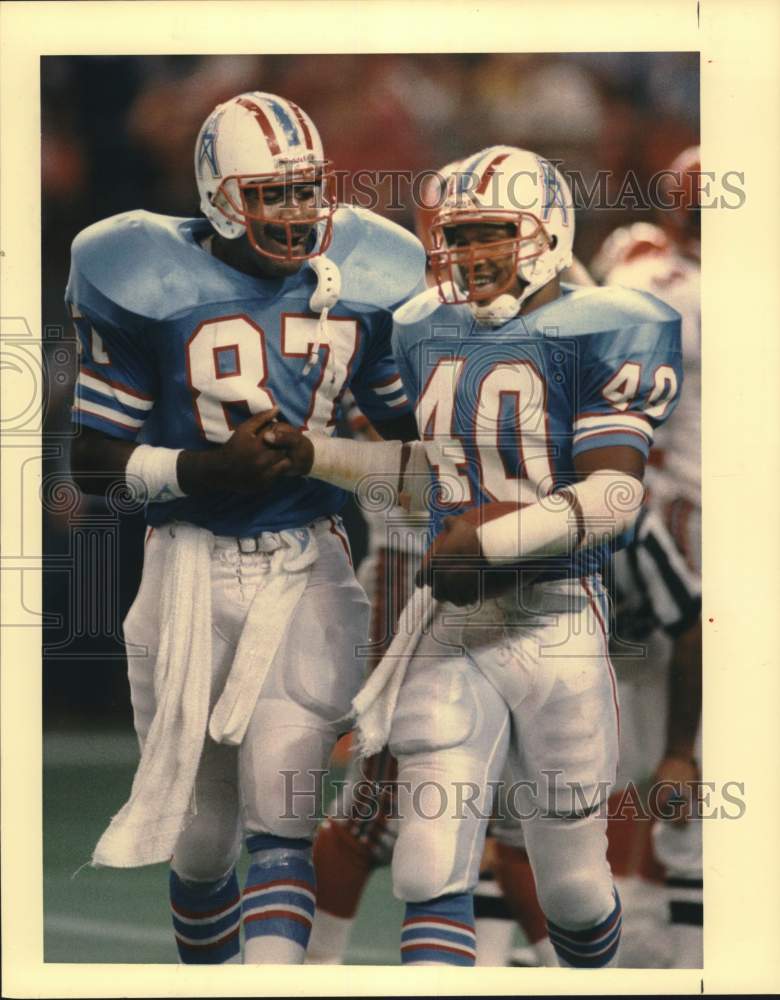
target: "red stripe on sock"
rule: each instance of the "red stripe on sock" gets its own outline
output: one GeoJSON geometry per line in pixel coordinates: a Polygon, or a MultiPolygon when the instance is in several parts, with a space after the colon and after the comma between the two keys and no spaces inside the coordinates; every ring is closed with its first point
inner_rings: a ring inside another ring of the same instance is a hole
{"type": "Polygon", "coordinates": [[[402,952],[420,950],[424,949],[448,952],[461,955],[473,959],[474,953],[452,946],[435,943],[422,943],[418,944],[402,944],[401,949],[402,952]]]}
{"type": "Polygon", "coordinates": [[[248,885],[243,891],[243,896],[255,891],[280,885],[304,888],[313,893],[315,892],[315,887],[313,883],[304,880],[286,879],[278,879],[264,883],[252,885],[248,885]]]}
{"type": "Polygon", "coordinates": [[[231,902],[216,909],[202,912],[189,911],[181,908],[171,901],[171,909],[179,916],[190,919],[208,919],[216,916],[225,913],[240,903],[240,896],[236,896],[231,902]]]}
{"type": "Polygon", "coordinates": [[[403,924],[403,927],[410,927],[420,923],[438,923],[458,928],[474,934],[474,928],[470,925],[449,919],[436,916],[423,916],[406,919],[403,924]]]}
{"type": "Polygon", "coordinates": [[[220,938],[214,941],[206,943],[194,943],[191,941],[183,940],[177,933],[175,936],[177,941],[182,947],[189,948],[201,948],[208,949],[220,946],[239,934],[240,926],[238,926],[220,938]]]}
{"type": "Polygon", "coordinates": [[[302,915],[281,909],[277,910],[272,910],[261,913],[248,913],[244,915],[244,922],[246,923],[269,919],[282,918],[296,921],[310,928],[312,924],[311,919],[307,918],[302,915]]]}

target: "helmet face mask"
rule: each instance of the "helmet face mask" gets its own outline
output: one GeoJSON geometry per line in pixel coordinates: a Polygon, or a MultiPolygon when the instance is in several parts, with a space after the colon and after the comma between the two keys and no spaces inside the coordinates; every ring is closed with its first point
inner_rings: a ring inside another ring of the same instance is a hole
{"type": "Polygon", "coordinates": [[[217,107],[202,126],[195,148],[195,170],[202,212],[222,239],[236,240],[245,234],[254,253],[281,264],[298,264],[326,251],[332,240],[333,216],[337,207],[333,166],[324,156],[321,140],[313,121],[294,103],[271,93],[251,92],[236,97],[217,107]]]}
{"type": "Polygon", "coordinates": [[[468,304],[480,314],[493,300],[514,295],[518,305],[571,265],[574,230],[574,208],[567,182],[553,164],[531,152],[513,147],[495,146],[446,168],[440,174],[447,187],[429,229],[432,247],[428,256],[442,303],[468,304]]]}
{"type": "Polygon", "coordinates": [[[431,228],[433,247],[430,253],[431,267],[443,300],[453,304],[484,303],[513,290],[519,295],[524,283],[522,276],[523,264],[536,259],[548,249],[551,242],[541,221],[531,213],[521,212],[482,211],[440,213],[431,228]]]}
{"type": "Polygon", "coordinates": [[[256,252],[274,260],[286,262],[304,261],[325,252],[332,242],[333,223],[336,201],[331,192],[334,188],[332,164],[326,160],[322,167],[317,165],[274,174],[237,176],[225,178],[213,199],[213,204],[227,219],[244,227],[251,246],[256,252]],[[318,231],[319,239],[311,237],[318,231]]]}

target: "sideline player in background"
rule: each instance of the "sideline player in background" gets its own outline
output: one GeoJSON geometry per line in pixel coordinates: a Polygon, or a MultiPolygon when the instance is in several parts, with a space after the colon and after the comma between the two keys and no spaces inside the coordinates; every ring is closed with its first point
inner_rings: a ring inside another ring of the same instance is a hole
{"type": "Polygon", "coordinates": [[[72,413],[80,429],[70,456],[74,478],[86,492],[103,492],[125,483],[147,499],[148,532],[141,588],[124,624],[135,726],[143,751],[130,798],[95,848],[94,863],[126,867],[169,860],[171,911],[180,960],[190,964],[240,960],[240,923],[244,926],[246,962],[303,962],[316,898],[310,847],[315,825],[310,799],[292,801],[282,773],[324,768],[365,669],[355,650],[368,639],[368,602],[355,577],[339,514],[346,493],[322,482],[279,477],[289,463],[263,445],[259,433],[278,413],[324,437],[333,433],[341,397],[347,387],[380,432],[400,439],[412,432],[409,408],[390,350],[391,309],[423,286],[424,252],[414,236],[367,211],[335,206],[331,167],[313,121],[290,100],[252,91],[218,106],[203,125],[194,152],[202,219],[170,218],[137,211],[107,219],[84,231],[74,240],[67,298],[81,342],[81,363],[72,413]],[[247,884],[240,893],[235,867],[244,835],[251,860],[247,884]]]}
{"type": "Polygon", "coordinates": [[[571,263],[574,219],[567,183],[549,162],[513,147],[492,147],[463,162],[448,183],[448,196],[437,217],[432,261],[438,284],[395,312],[394,352],[415,405],[420,444],[335,442],[282,425],[262,433],[265,440],[291,458],[292,470],[354,489],[369,474],[412,494],[415,476],[427,465],[437,491],[430,507],[437,536],[419,582],[430,584],[439,603],[430,628],[407,662],[397,701],[378,699],[387,712],[388,743],[398,759],[400,781],[420,790],[433,779],[444,785],[447,803],[456,801],[455,785],[478,788],[477,813],[404,809],[393,859],[394,890],[407,903],[401,949],[403,963],[474,964],[472,900],[491,802],[490,783],[498,780],[508,759],[514,779],[526,781],[524,836],[552,941],[561,965],[596,967],[616,964],[622,916],[606,859],[606,820],[598,808],[615,776],[618,719],[605,628],[608,611],[599,569],[638,515],[643,491],[641,481],[654,430],[673,411],[681,381],[678,314],[650,296],[624,290],[562,287],[558,275],[571,263]]]}
{"type": "Polygon", "coordinates": [[[682,318],[683,357],[686,390],[676,416],[660,431],[648,473],[648,484],[654,505],[662,514],[687,562],[696,573],[701,573],[701,494],[700,490],[701,392],[701,309],[700,298],[701,252],[700,201],[701,166],[698,147],[691,147],[680,154],[665,173],[662,191],[666,205],[658,214],[662,227],[642,223],[616,230],[608,239],[594,261],[594,275],[605,283],[648,291],[677,310],[682,318]]]}
{"type": "MultiPolygon", "coordinates": [[[[701,576],[701,415],[701,317],[700,294],[701,248],[700,205],[701,164],[698,146],[681,151],[665,173],[661,192],[665,201],[657,215],[661,227],[643,223],[614,231],[594,261],[595,273],[606,283],[648,291],[677,310],[682,316],[683,363],[687,387],[676,414],[659,432],[647,477],[651,505],[665,523],[695,580],[701,576]]],[[[694,817],[674,823],[660,821],[653,826],[653,851],[666,873],[669,919],[675,933],[669,937],[674,947],[673,964],[677,967],[700,967],[702,962],[702,904],[703,884],[701,820],[694,817]]],[[[698,726],[702,679],[701,618],[675,640],[669,690],[669,726],[698,726]]],[[[688,737],[661,761],[655,772],[656,780],[687,783],[700,777],[700,732],[692,743],[688,737]]],[[[655,724],[647,733],[641,761],[645,768],[653,766],[652,748],[662,740],[666,713],[655,714],[655,724]]]]}

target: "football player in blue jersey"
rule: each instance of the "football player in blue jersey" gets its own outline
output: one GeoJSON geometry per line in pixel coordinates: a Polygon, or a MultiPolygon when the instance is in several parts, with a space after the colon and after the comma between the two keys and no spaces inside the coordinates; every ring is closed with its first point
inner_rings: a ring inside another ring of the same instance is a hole
{"type": "Polygon", "coordinates": [[[506,765],[518,783],[504,790],[512,808],[519,813],[540,899],[559,964],[587,968],[616,965],[622,912],[606,858],[606,800],[616,772],[619,721],[614,678],[608,654],[606,594],[599,574],[606,559],[629,536],[643,500],[642,476],[655,429],[674,410],[682,382],[679,314],[649,294],[621,289],[566,286],[559,273],[573,261],[574,209],[566,180],[549,161],[514,147],[491,147],[462,162],[451,178],[434,223],[431,261],[438,284],[396,310],[393,347],[407,392],[414,401],[420,442],[341,442],[279,424],[260,435],[292,461],[293,471],[357,490],[367,477],[380,476],[394,489],[430,506],[435,536],[417,580],[438,599],[430,625],[399,638],[396,661],[379,665],[359,706],[358,728],[369,753],[386,739],[398,762],[400,827],[392,863],[395,894],[407,902],[401,949],[403,963],[470,965],[475,962],[472,899],[494,786],[506,765]]]}
{"type": "Polygon", "coordinates": [[[290,461],[264,445],[259,432],[278,414],[325,437],[333,433],[341,396],[348,388],[382,434],[405,437],[414,423],[391,351],[392,309],[424,286],[424,251],[414,236],[369,212],[335,205],[331,169],[313,121],[292,100],[252,91],[217,106],[200,131],[194,156],[203,218],[169,218],[135,210],[86,228],[74,241],[67,297],[82,349],[72,417],[79,429],[71,454],[73,476],[86,492],[103,492],[123,483],[145,499],[148,530],[141,587],[124,624],[134,721],[142,752],[130,799],[106,830],[94,853],[94,864],[126,867],[169,860],[172,917],[180,959],[187,964],[240,961],[243,922],[245,962],[299,963],[304,957],[316,897],[310,850],[317,814],[313,772],[323,772],[365,670],[356,649],[368,641],[368,602],[354,575],[348,543],[338,514],[347,494],[319,480],[284,477],[290,461]],[[241,893],[234,868],[244,839],[251,858],[247,885],[241,893]]]}

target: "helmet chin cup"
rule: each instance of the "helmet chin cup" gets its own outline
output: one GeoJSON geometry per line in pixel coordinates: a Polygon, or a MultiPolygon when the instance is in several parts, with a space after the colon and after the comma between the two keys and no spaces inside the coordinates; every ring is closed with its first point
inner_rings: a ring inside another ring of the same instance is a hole
{"type": "Polygon", "coordinates": [[[331,309],[337,302],[341,293],[341,275],[338,266],[323,254],[311,259],[310,266],[317,276],[317,285],[309,300],[309,306],[312,312],[320,313],[324,309],[331,309]]]}
{"type": "Polygon", "coordinates": [[[501,326],[519,314],[521,299],[508,293],[503,293],[489,303],[469,302],[471,310],[478,322],[484,325],[497,327],[501,326]]]}

